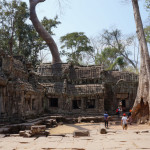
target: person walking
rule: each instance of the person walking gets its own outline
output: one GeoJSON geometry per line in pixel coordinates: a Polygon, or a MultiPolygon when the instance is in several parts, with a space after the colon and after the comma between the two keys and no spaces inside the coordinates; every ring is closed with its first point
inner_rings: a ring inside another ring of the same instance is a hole
{"type": "Polygon", "coordinates": [[[130,109],[128,116],[129,122],[131,126],[132,123],[132,110],[130,109]]]}
{"type": "Polygon", "coordinates": [[[108,117],[109,117],[107,112],[105,112],[104,115],[105,127],[106,128],[108,128],[108,117]]]}
{"type": "Polygon", "coordinates": [[[118,118],[120,118],[120,108],[119,106],[116,110],[116,114],[118,115],[118,118]]]}
{"type": "Polygon", "coordinates": [[[121,124],[123,128],[123,130],[127,130],[127,126],[128,120],[126,114],[124,112],[122,119],[121,120],[121,124]]]}

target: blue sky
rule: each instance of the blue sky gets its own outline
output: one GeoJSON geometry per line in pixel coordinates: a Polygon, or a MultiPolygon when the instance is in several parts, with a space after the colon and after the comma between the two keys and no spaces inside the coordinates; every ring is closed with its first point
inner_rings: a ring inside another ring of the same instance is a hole
{"type": "MultiPolygon", "coordinates": [[[[134,34],[136,31],[134,20],[132,5],[131,0],[128,0],[128,2],[122,2],[127,0],[61,0],[59,1],[63,1],[62,6],[63,15],[61,12],[58,6],[57,0],[46,0],[45,2],[38,4],[37,9],[37,14],[39,18],[40,19],[41,19],[45,16],[48,18],[54,18],[54,16],[58,15],[59,19],[61,22],[57,29],[54,29],[56,43],[59,45],[59,38],[64,35],[68,33],[75,32],[84,32],[88,37],[95,36],[102,32],[103,29],[117,28],[121,30],[123,34],[134,34]]],[[[140,0],[139,2],[140,10],[142,18],[144,24],[147,24],[147,20],[148,14],[145,10],[144,5],[144,1],[146,0],[140,0]]],[[[28,4],[28,0],[23,0],[26,1],[28,4]]]]}

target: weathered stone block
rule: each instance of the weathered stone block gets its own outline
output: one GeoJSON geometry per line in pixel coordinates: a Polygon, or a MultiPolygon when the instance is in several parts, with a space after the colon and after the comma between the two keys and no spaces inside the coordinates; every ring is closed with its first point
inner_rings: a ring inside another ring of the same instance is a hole
{"type": "Polygon", "coordinates": [[[38,125],[34,126],[31,126],[31,132],[34,136],[34,134],[39,134],[41,132],[45,132],[46,126],[47,125],[38,125]]]}
{"type": "Polygon", "coordinates": [[[101,134],[107,134],[107,132],[105,128],[101,128],[100,131],[101,134]]]}
{"type": "Polygon", "coordinates": [[[88,130],[76,130],[75,132],[74,130],[73,136],[76,137],[89,136],[90,136],[90,134],[88,130]]]}
{"type": "Polygon", "coordinates": [[[107,134],[106,128],[105,128],[103,124],[101,124],[100,127],[100,133],[103,134],[107,134]]]}
{"type": "Polygon", "coordinates": [[[27,132],[25,132],[24,137],[31,137],[31,134],[27,132]]]}
{"type": "Polygon", "coordinates": [[[19,135],[22,136],[26,135],[25,134],[25,131],[19,131],[19,135]]]}
{"type": "Polygon", "coordinates": [[[81,123],[82,121],[82,117],[78,117],[78,123],[81,123]]]}

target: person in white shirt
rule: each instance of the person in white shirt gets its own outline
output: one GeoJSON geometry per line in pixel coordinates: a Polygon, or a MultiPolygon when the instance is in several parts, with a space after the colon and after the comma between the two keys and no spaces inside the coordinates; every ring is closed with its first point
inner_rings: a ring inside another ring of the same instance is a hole
{"type": "Polygon", "coordinates": [[[121,124],[123,128],[123,130],[127,130],[127,126],[128,120],[126,114],[124,112],[122,119],[121,120],[121,124]]]}

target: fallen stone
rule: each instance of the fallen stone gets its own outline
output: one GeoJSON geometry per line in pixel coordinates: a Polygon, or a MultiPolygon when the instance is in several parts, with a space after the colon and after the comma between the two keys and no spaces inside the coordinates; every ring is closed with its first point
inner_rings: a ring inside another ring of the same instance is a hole
{"type": "Polygon", "coordinates": [[[53,119],[53,120],[52,124],[56,126],[59,124],[57,122],[56,119],[53,119]]]}
{"type": "Polygon", "coordinates": [[[22,136],[26,135],[25,134],[25,131],[19,131],[19,135],[22,136]]]}
{"type": "Polygon", "coordinates": [[[149,131],[141,131],[141,133],[149,133],[149,131]]]}
{"type": "Polygon", "coordinates": [[[94,123],[93,119],[92,121],[91,119],[90,123],[94,123]]]}
{"type": "Polygon", "coordinates": [[[31,137],[32,135],[30,133],[26,132],[25,131],[24,137],[31,137]]]}
{"type": "Polygon", "coordinates": [[[35,126],[31,126],[31,131],[32,135],[39,134],[41,132],[45,132],[46,128],[46,125],[37,125],[35,126]]]}
{"type": "Polygon", "coordinates": [[[17,134],[10,134],[10,137],[19,137],[21,135],[17,134]]]}
{"type": "Polygon", "coordinates": [[[105,128],[101,128],[100,131],[101,134],[107,134],[107,132],[105,128]]]}
{"type": "Polygon", "coordinates": [[[139,134],[141,132],[139,131],[135,131],[136,134],[139,134]]]}
{"type": "Polygon", "coordinates": [[[78,117],[78,123],[81,123],[82,119],[82,117],[78,117]]]}
{"type": "Polygon", "coordinates": [[[107,134],[106,127],[105,129],[104,125],[101,124],[100,127],[100,133],[103,134],[107,134]]]}
{"type": "Polygon", "coordinates": [[[88,130],[76,130],[75,132],[74,130],[73,136],[76,137],[89,136],[90,136],[90,134],[88,130]]]}

